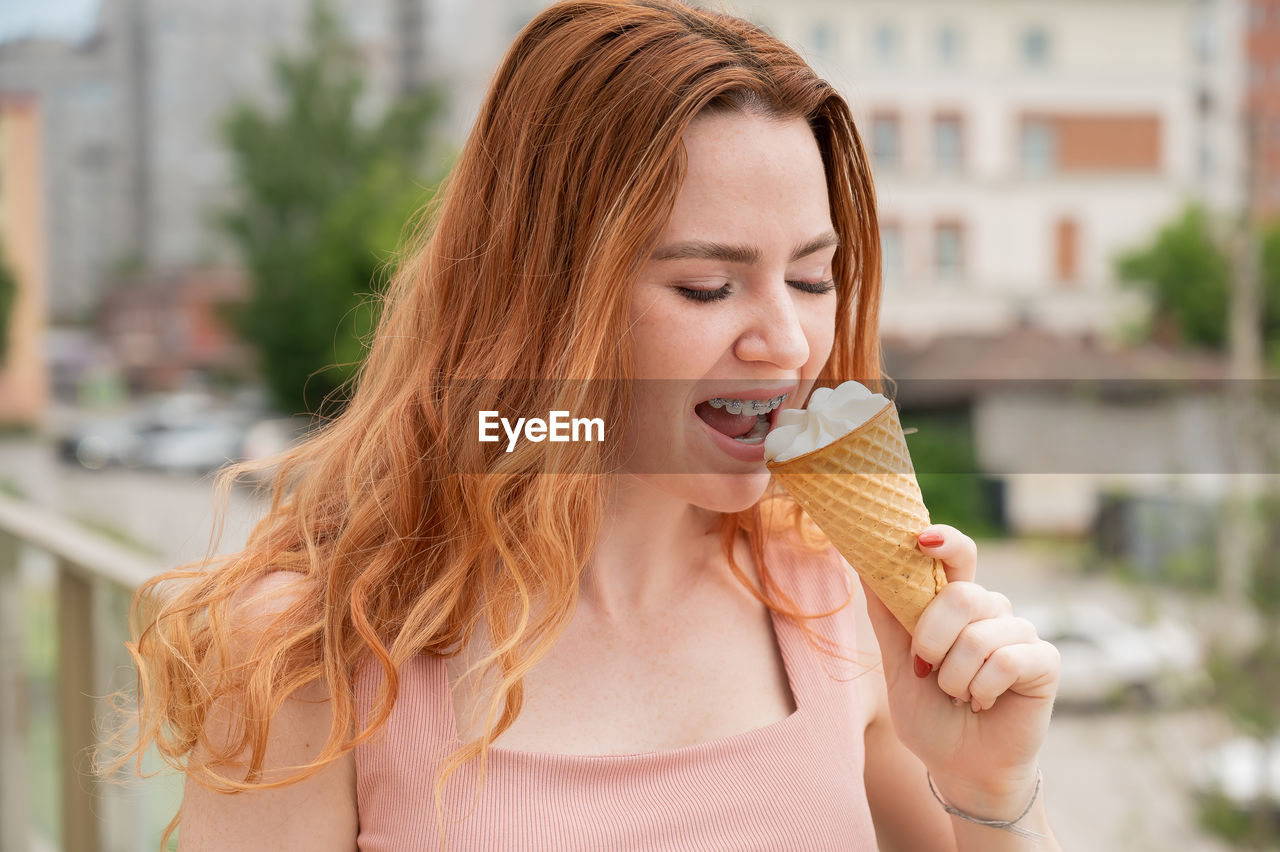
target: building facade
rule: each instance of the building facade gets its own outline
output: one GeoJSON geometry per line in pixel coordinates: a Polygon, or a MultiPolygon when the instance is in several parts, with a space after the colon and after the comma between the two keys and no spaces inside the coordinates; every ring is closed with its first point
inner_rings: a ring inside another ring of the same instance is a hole
{"type": "Polygon", "coordinates": [[[1239,48],[1244,5],[1238,0],[915,0],[847,3],[834,0],[739,3],[739,8],[800,49],[849,99],[865,144],[873,157],[881,215],[885,286],[884,335],[919,342],[950,332],[995,334],[1026,323],[1061,333],[1109,334],[1141,315],[1142,303],[1114,280],[1116,253],[1146,241],[1188,201],[1197,200],[1224,212],[1239,204],[1242,183],[1239,120],[1242,100],[1239,48]]]}
{"type": "Polygon", "coordinates": [[[46,307],[45,294],[47,278],[43,207],[44,203],[42,149],[43,128],[41,104],[33,97],[0,97],[0,246],[4,246],[2,262],[17,286],[5,322],[4,346],[0,351],[0,425],[36,425],[48,400],[48,379],[41,348],[46,307]]]}
{"type": "Polygon", "coordinates": [[[1249,200],[1257,218],[1266,220],[1280,216],[1280,2],[1276,0],[1248,0],[1245,40],[1246,83],[1247,101],[1250,108],[1250,120],[1243,130],[1253,154],[1253,190],[1249,200]]]}
{"type": "MultiPolygon", "coordinates": [[[[232,200],[232,165],[221,134],[221,122],[233,103],[247,99],[269,104],[274,88],[273,57],[302,45],[313,0],[103,0],[91,36],[77,43],[31,38],[0,44],[0,95],[37,98],[44,106],[43,158],[48,165],[45,198],[50,311],[55,323],[82,323],[92,318],[106,286],[124,270],[168,271],[196,266],[220,266],[237,260],[212,220],[232,200]]],[[[542,4],[516,0],[476,5],[447,0],[333,0],[330,4],[364,60],[366,77],[361,109],[373,117],[397,94],[423,85],[429,77],[444,84],[451,99],[446,130],[457,143],[508,40],[542,4]]]]}

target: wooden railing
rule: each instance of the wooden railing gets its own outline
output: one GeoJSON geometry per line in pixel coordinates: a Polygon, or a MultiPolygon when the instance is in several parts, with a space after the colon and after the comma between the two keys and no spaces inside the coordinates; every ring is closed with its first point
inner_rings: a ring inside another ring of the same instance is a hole
{"type": "Polygon", "coordinates": [[[100,782],[89,770],[92,751],[108,719],[105,695],[133,683],[133,667],[124,644],[127,637],[127,608],[133,589],[162,569],[156,562],[54,513],[8,497],[0,496],[0,852],[57,849],[73,852],[155,851],[158,841],[154,811],[175,804],[181,782],[171,777],[132,786],[100,782]],[[53,583],[44,587],[53,603],[52,672],[31,672],[26,660],[30,637],[24,635],[33,595],[29,578],[33,564],[53,583]],[[49,775],[50,769],[39,762],[56,760],[56,802],[32,801],[51,792],[37,789],[32,779],[49,775]],[[31,732],[40,726],[53,736],[36,738],[52,747],[33,753],[31,732]],[[34,825],[32,813],[56,813],[54,829],[34,825]],[[44,706],[32,707],[37,694],[46,696],[44,706]],[[56,715],[55,725],[44,713],[56,715]]]}

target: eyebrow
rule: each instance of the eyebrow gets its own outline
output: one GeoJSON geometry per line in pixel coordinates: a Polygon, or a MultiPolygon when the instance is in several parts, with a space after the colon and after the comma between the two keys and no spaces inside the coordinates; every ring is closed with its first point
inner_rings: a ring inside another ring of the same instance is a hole
{"type": "MultiPolygon", "coordinates": [[[[762,253],[758,248],[751,246],[738,246],[698,240],[675,243],[661,247],[654,252],[650,259],[657,261],[684,259],[706,259],[741,264],[758,264],[762,258],[762,253]]],[[[829,231],[796,247],[789,260],[795,261],[826,248],[838,245],[840,241],[838,235],[833,231],[829,231]]]]}

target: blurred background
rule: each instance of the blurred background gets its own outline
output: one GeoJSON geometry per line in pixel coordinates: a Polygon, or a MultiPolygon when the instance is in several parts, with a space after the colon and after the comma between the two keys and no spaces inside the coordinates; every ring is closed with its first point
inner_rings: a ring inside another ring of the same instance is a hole
{"type": "MultiPolygon", "coordinates": [[[[982,581],[1007,593],[1063,654],[1062,693],[1043,759],[1050,815],[1065,848],[1083,850],[1219,850],[1280,845],[1280,399],[1280,0],[745,0],[722,7],[757,21],[798,49],[849,98],[876,172],[884,256],[884,352],[931,514],[980,537],[982,581]]],[[[82,771],[105,708],[97,698],[133,682],[122,644],[129,590],[148,575],[204,555],[216,526],[210,474],[230,460],[265,457],[295,440],[354,369],[406,222],[431,196],[465,137],[493,69],[518,31],[546,4],[532,0],[229,0],[3,0],[0,24],[0,850],[151,850],[180,801],[181,781],[163,774],[137,786],[94,786],[82,771]]],[[[249,487],[233,490],[219,549],[237,548],[263,505],[249,487]]]]}

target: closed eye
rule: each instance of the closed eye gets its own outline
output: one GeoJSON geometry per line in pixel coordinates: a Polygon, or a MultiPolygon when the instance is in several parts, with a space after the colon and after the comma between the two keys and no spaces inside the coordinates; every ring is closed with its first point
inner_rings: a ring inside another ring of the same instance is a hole
{"type": "MultiPolygon", "coordinates": [[[[731,286],[727,283],[718,288],[713,290],[675,286],[676,291],[689,300],[703,303],[719,301],[729,297],[732,292],[731,286]]],[[[821,295],[832,292],[835,288],[834,278],[823,281],[788,281],[787,285],[806,293],[816,295],[821,295]]]]}
{"type": "Polygon", "coordinates": [[[803,292],[817,295],[825,294],[831,292],[835,289],[835,283],[833,278],[828,280],[815,282],[803,281],[788,281],[787,284],[803,292]]]}
{"type": "Polygon", "coordinates": [[[681,287],[676,287],[675,290],[687,299],[698,302],[709,302],[718,301],[726,298],[730,295],[731,291],[730,285],[726,283],[717,289],[711,290],[681,287]]]}

